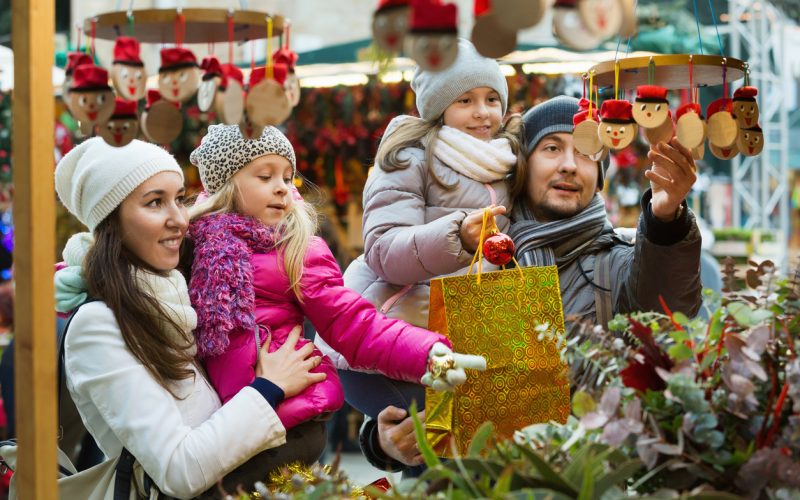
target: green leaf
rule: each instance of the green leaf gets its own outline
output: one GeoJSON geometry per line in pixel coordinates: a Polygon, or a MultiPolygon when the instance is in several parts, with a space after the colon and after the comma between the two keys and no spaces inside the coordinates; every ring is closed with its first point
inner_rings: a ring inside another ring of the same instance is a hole
{"type": "Polygon", "coordinates": [[[417,441],[420,451],[427,467],[431,468],[440,464],[440,460],[439,460],[430,444],[427,440],[425,435],[425,431],[418,416],[415,402],[414,401],[408,411],[411,414],[417,441]]]}
{"type": "Polygon", "coordinates": [[[711,317],[711,321],[710,325],[709,336],[710,341],[714,342],[718,341],[721,337],[724,327],[724,323],[722,320],[722,309],[717,309],[711,317]]]}
{"type": "Polygon", "coordinates": [[[672,346],[668,348],[668,353],[669,357],[675,361],[680,362],[692,358],[693,354],[693,350],[684,343],[680,343],[672,346]]]}
{"type": "Polygon", "coordinates": [[[581,489],[578,496],[578,500],[593,500],[594,496],[594,481],[595,471],[597,463],[592,460],[592,464],[583,470],[583,475],[581,489]]]}
{"type": "Polygon", "coordinates": [[[753,325],[751,317],[753,312],[749,305],[742,302],[732,302],[727,305],[728,312],[734,317],[734,320],[742,326],[751,326],[753,325]]]}
{"type": "Polygon", "coordinates": [[[494,437],[494,427],[491,421],[487,421],[482,424],[475,433],[470,443],[467,454],[468,457],[479,457],[483,452],[488,450],[490,440],[494,437]]]}
{"type": "Polygon", "coordinates": [[[586,414],[597,409],[597,404],[592,397],[592,396],[585,391],[579,390],[573,395],[572,402],[572,413],[577,417],[582,417],[586,414]]]}
{"type": "Polygon", "coordinates": [[[765,322],[773,317],[772,311],[764,309],[758,309],[753,311],[750,318],[752,322],[752,326],[765,322]]]}
{"type": "Polygon", "coordinates": [[[497,481],[492,491],[494,497],[501,498],[505,497],[510,491],[511,487],[511,480],[513,475],[514,469],[512,465],[508,465],[504,470],[497,481]]]}
{"type": "Polygon", "coordinates": [[[672,319],[677,323],[683,326],[688,325],[689,321],[688,317],[680,311],[675,311],[677,312],[673,312],[673,317],[672,319]]]}
{"type": "Polygon", "coordinates": [[[562,492],[568,495],[576,496],[578,491],[558,474],[542,457],[532,450],[524,446],[515,443],[515,448],[519,450],[537,470],[540,474],[542,479],[546,481],[552,485],[552,489],[562,492]]]}
{"type": "Polygon", "coordinates": [[[625,482],[636,474],[643,466],[642,462],[637,459],[632,459],[616,466],[613,471],[603,477],[598,479],[595,485],[595,496],[598,497],[614,486],[619,484],[625,482]]]}

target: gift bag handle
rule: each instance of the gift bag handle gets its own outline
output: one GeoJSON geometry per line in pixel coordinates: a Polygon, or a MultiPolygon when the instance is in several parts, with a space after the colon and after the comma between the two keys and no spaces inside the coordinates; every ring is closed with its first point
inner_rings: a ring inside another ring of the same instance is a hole
{"type": "MultiPolygon", "coordinates": [[[[477,261],[477,284],[480,285],[482,272],[483,250],[484,243],[487,236],[487,231],[489,236],[499,232],[497,225],[489,207],[485,207],[483,210],[482,225],[480,234],[478,247],[471,262],[467,275],[471,275],[473,268],[477,261]]],[[[516,259],[512,255],[512,260],[519,272],[520,278],[524,278],[522,271],[516,259]]],[[[501,269],[505,269],[505,265],[501,265],[501,269]]]]}

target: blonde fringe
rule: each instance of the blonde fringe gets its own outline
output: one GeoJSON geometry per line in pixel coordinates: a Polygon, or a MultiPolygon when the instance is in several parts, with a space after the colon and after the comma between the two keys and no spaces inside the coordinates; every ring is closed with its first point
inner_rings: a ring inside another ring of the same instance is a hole
{"type": "MultiPolygon", "coordinates": [[[[278,238],[276,242],[276,249],[283,257],[285,272],[290,284],[290,288],[302,303],[301,280],[304,270],[304,261],[310,240],[316,234],[318,227],[318,215],[312,204],[302,200],[293,200],[288,213],[276,227],[278,238]]],[[[205,215],[223,213],[238,212],[236,202],[239,193],[234,182],[228,180],[218,192],[189,209],[190,220],[194,220],[205,215]]]]}

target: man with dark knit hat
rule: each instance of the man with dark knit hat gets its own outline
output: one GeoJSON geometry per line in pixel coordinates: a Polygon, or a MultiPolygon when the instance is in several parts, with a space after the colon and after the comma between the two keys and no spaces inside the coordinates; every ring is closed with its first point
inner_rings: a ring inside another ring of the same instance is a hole
{"type": "Polygon", "coordinates": [[[557,265],[567,327],[584,320],[605,326],[615,314],[643,310],[663,311],[659,296],[671,310],[694,316],[701,305],[700,261],[701,239],[694,215],[687,207],[685,199],[696,179],[694,162],[691,153],[674,139],[651,148],[648,157],[654,165],[645,174],[652,186],[641,198],[642,211],[634,244],[616,234],[608,219],[601,194],[608,160],[597,162],[575,150],[573,142],[573,116],[579,112],[578,99],[560,95],[534,107],[523,116],[527,146],[527,170],[514,173],[512,192],[515,201],[509,234],[516,244],[516,258],[521,266],[557,265]]]}

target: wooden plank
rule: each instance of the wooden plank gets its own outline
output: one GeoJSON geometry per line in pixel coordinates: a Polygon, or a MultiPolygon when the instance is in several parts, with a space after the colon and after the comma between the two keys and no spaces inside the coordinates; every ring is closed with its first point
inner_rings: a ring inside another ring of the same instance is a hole
{"type": "Polygon", "coordinates": [[[12,6],[12,45],[14,52],[15,85],[13,93],[13,145],[15,198],[14,204],[15,246],[15,370],[16,418],[19,449],[16,482],[18,497],[26,499],[58,499],[56,445],[57,440],[56,393],[56,360],[53,276],[55,251],[54,140],[54,118],[52,76],[51,72],[54,59],[54,2],[50,0],[16,0],[12,6]]]}

